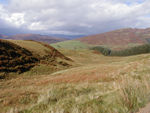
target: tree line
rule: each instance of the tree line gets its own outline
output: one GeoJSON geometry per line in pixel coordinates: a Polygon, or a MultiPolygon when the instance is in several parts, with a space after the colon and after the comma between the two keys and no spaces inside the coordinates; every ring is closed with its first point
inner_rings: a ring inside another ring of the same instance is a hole
{"type": "Polygon", "coordinates": [[[106,56],[128,56],[142,54],[146,53],[150,53],[150,44],[146,44],[138,46],[137,46],[125,49],[121,50],[112,50],[108,48],[100,46],[96,46],[91,48],[93,50],[99,51],[101,53],[106,56]]]}

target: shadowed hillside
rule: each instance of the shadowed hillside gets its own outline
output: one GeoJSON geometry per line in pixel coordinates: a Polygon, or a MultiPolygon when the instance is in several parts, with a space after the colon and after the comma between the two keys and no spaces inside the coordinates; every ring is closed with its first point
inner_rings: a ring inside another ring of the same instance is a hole
{"type": "Polygon", "coordinates": [[[39,60],[38,57],[33,56],[33,54],[29,51],[26,49],[16,45],[17,44],[14,44],[8,41],[2,40],[0,40],[0,72],[23,72],[28,70],[32,67],[35,66],[36,62],[40,61],[39,60]]]}

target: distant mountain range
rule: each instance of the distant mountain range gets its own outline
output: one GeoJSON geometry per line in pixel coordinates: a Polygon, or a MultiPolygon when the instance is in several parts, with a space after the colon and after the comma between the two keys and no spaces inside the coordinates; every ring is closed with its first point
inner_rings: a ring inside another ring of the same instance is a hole
{"type": "MultiPolygon", "coordinates": [[[[131,44],[136,44],[140,45],[142,44],[149,43],[150,41],[150,28],[145,29],[141,29],[125,28],[126,29],[121,29],[112,31],[99,34],[87,36],[83,37],[85,36],[78,36],[82,38],[77,38],[76,36],[69,39],[73,39],[74,39],[79,41],[85,43],[92,45],[101,45],[118,46],[125,46],[131,44]]],[[[51,43],[55,43],[64,41],[68,40],[68,39],[62,38],[55,38],[59,35],[52,36],[36,34],[19,34],[8,36],[0,34],[0,38],[2,39],[6,39],[23,40],[32,40],[44,42],[51,44],[51,43]]],[[[62,37],[64,37],[63,35],[62,37]]]]}
{"type": "Polygon", "coordinates": [[[103,45],[120,46],[124,46],[130,44],[144,44],[150,42],[150,28],[144,29],[138,29],[128,28],[124,28],[126,29],[121,29],[113,31],[100,34],[88,36],[86,37],[75,39],[85,43],[93,45],[103,45]]]}
{"type": "Polygon", "coordinates": [[[70,40],[83,37],[88,36],[86,35],[70,35],[58,34],[50,34],[50,36],[56,37],[69,39],[70,40]]]}
{"type": "Polygon", "coordinates": [[[20,34],[8,36],[0,34],[0,39],[6,39],[21,40],[33,40],[37,41],[44,42],[51,44],[51,43],[55,43],[67,40],[68,39],[62,38],[58,38],[46,35],[34,34],[20,34]]]}

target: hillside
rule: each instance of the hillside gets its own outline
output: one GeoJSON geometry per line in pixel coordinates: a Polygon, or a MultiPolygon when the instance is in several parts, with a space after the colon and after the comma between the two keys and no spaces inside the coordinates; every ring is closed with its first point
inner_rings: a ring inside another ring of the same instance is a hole
{"type": "MultiPolygon", "coordinates": [[[[44,43],[32,41],[14,40],[0,40],[0,63],[1,67],[0,68],[0,72],[17,72],[21,73],[29,70],[33,67],[39,66],[39,69],[42,66],[46,67],[50,70],[48,71],[51,72],[61,69],[68,68],[70,65],[70,61],[73,61],[52,47],[44,43]]],[[[34,71],[36,71],[35,69],[34,71]]]]}
{"type": "Polygon", "coordinates": [[[139,45],[147,43],[150,41],[150,28],[144,29],[137,29],[127,28],[125,29],[121,29],[113,31],[100,34],[94,35],[89,36],[77,39],[75,40],[81,41],[81,42],[93,45],[104,45],[110,47],[122,48],[123,46],[125,47],[135,45],[139,45]]]}
{"type": "Polygon", "coordinates": [[[35,34],[17,34],[15,35],[10,36],[0,35],[1,40],[2,39],[6,39],[21,40],[33,40],[43,42],[48,43],[51,44],[49,43],[54,43],[63,41],[68,40],[63,38],[58,38],[45,35],[35,34]]]}
{"type": "Polygon", "coordinates": [[[8,41],[2,40],[0,40],[0,72],[23,72],[28,70],[32,67],[36,65],[34,64],[40,60],[31,53],[31,52],[26,49],[16,45],[8,41]]]}

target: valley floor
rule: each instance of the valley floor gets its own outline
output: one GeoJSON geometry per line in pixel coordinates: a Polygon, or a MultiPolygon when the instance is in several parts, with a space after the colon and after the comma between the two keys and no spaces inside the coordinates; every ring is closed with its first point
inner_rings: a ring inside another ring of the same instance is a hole
{"type": "Polygon", "coordinates": [[[14,78],[0,81],[0,112],[3,113],[66,113],[130,113],[137,112],[139,108],[143,107],[149,102],[150,94],[150,54],[146,54],[134,56],[126,57],[107,57],[100,54],[94,51],[84,50],[59,50],[68,57],[70,57],[74,62],[73,67],[68,69],[59,71],[51,74],[39,74],[28,75],[28,73],[25,73],[14,78]]]}

